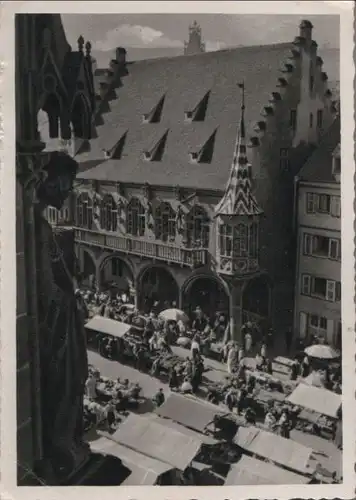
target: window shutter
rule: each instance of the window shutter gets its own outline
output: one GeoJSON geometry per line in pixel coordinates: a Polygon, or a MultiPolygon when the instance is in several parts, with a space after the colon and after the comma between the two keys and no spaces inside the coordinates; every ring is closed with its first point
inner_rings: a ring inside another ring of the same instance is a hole
{"type": "Polygon", "coordinates": [[[315,211],[315,197],[314,193],[306,193],[307,200],[306,198],[307,204],[307,208],[306,206],[307,213],[314,213],[315,211]]]}
{"type": "Polygon", "coordinates": [[[335,301],[336,289],[336,282],[332,280],[327,280],[326,291],[326,299],[333,302],[335,301]]]}
{"type": "Polygon", "coordinates": [[[304,254],[307,255],[311,255],[312,251],[312,236],[306,233],[304,233],[304,254]]]}
{"type": "Polygon", "coordinates": [[[304,295],[310,295],[311,278],[310,275],[302,275],[302,292],[300,292],[304,295]]]}
{"type": "Polygon", "coordinates": [[[330,239],[329,242],[329,255],[328,255],[330,259],[337,259],[338,257],[338,251],[339,241],[336,239],[330,239]]]}
{"type": "Polygon", "coordinates": [[[331,215],[335,217],[340,217],[341,215],[341,197],[339,196],[332,196],[331,199],[331,215]]]}
{"type": "Polygon", "coordinates": [[[337,281],[339,282],[336,282],[336,286],[335,299],[336,301],[340,301],[341,299],[341,282],[337,281]]]}
{"type": "Polygon", "coordinates": [[[341,239],[337,240],[337,259],[340,260],[341,260],[341,240],[339,240],[341,239]]]}

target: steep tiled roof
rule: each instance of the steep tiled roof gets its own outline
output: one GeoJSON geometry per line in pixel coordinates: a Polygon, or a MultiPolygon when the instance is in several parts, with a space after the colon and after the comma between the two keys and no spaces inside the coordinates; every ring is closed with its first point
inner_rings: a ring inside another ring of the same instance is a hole
{"type": "Polygon", "coordinates": [[[333,159],[332,154],[340,142],[341,137],[340,124],[340,117],[337,117],[332,124],[321,140],[320,144],[301,169],[298,176],[301,181],[334,183],[335,179],[332,173],[332,163],[333,159]]]}
{"type": "Polygon", "coordinates": [[[141,183],[145,180],[151,184],[180,186],[224,190],[229,176],[236,138],[240,103],[240,91],[237,84],[244,80],[246,91],[246,136],[255,135],[253,128],[264,106],[268,105],[272,93],[276,88],[279,72],[291,56],[292,43],[238,48],[189,56],[141,61],[127,64],[128,75],[122,78],[122,86],[116,89],[117,98],[109,102],[110,110],[102,115],[103,124],[97,126],[97,138],[91,141],[91,151],[77,157],[79,162],[92,161],[96,159],[101,162],[103,157],[101,142],[107,143],[110,136],[114,144],[119,139],[117,129],[128,131],[122,157],[118,160],[109,159],[96,168],[89,169],[78,177],[101,180],[141,183]],[[155,137],[160,130],[169,130],[162,162],[148,162],[143,159],[143,152],[151,137],[155,137]],[[191,163],[188,153],[197,149],[208,138],[216,128],[216,133],[213,156],[210,163],[191,163]],[[184,112],[192,110],[210,89],[209,101],[204,121],[189,123],[185,122],[184,112]],[[160,123],[143,124],[143,115],[150,112],[164,94],[166,95],[160,123]]]}

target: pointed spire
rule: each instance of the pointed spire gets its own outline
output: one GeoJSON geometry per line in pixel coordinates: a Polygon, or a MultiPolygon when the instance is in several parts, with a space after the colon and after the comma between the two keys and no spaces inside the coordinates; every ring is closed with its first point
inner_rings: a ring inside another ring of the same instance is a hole
{"type": "Polygon", "coordinates": [[[223,198],[217,206],[215,211],[216,215],[238,216],[241,215],[257,215],[262,213],[251,191],[251,166],[248,161],[247,155],[246,142],[245,115],[245,87],[244,83],[239,83],[238,86],[241,90],[241,102],[240,123],[236,141],[232,165],[230,175],[223,198]]]}
{"type": "Polygon", "coordinates": [[[85,41],[82,35],[80,35],[77,41],[78,45],[78,50],[79,52],[83,52],[83,49],[85,41]]]}
{"type": "Polygon", "coordinates": [[[199,25],[196,20],[189,27],[189,38],[188,42],[185,42],[184,55],[192,55],[199,54],[205,52],[205,45],[202,40],[202,33],[200,25],[199,25]]]}

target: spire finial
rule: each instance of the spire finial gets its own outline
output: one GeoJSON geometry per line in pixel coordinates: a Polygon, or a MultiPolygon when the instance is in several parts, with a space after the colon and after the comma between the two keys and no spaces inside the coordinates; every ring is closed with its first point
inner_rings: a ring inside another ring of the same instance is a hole
{"type": "Polygon", "coordinates": [[[85,45],[86,55],[88,57],[90,56],[91,52],[92,45],[91,45],[90,41],[87,41],[85,45]]]}
{"type": "Polygon", "coordinates": [[[242,82],[238,83],[238,85],[241,90],[242,99],[241,102],[241,110],[244,111],[245,109],[245,84],[243,80],[242,82]]]}
{"type": "Polygon", "coordinates": [[[241,100],[241,111],[240,130],[240,135],[243,140],[245,137],[245,126],[244,122],[245,102],[245,84],[243,80],[242,82],[238,84],[238,85],[241,90],[241,95],[242,93],[241,100]]]}
{"type": "Polygon", "coordinates": [[[82,35],[80,35],[77,41],[78,45],[78,48],[79,52],[83,52],[84,43],[84,39],[82,35]]]}

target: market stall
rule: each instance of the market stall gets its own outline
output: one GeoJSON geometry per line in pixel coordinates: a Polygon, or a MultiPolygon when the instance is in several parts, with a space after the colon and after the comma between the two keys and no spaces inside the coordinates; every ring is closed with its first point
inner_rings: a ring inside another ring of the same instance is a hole
{"type": "Polygon", "coordinates": [[[311,479],[302,475],[287,470],[268,462],[244,455],[243,455],[236,464],[232,464],[224,485],[226,486],[249,485],[253,486],[260,485],[274,485],[288,484],[293,485],[310,483],[311,479]]]}
{"type": "Polygon", "coordinates": [[[131,414],[120,426],[118,430],[109,437],[112,441],[160,461],[182,472],[188,467],[199,452],[203,444],[202,440],[192,436],[187,436],[182,433],[162,425],[152,419],[142,416],[131,414]]]}
{"type": "Polygon", "coordinates": [[[179,484],[174,481],[176,474],[176,469],[170,465],[161,461],[144,455],[123,445],[119,444],[111,439],[102,435],[101,437],[90,444],[92,451],[120,458],[123,464],[130,470],[130,474],[122,484],[128,486],[137,486],[170,485],[179,484]]]}
{"type": "Polygon", "coordinates": [[[338,417],[338,413],[341,407],[342,400],[340,395],[326,389],[309,385],[308,384],[300,383],[285,401],[295,406],[301,407],[302,409],[298,416],[297,428],[306,432],[316,433],[328,438],[332,438],[334,424],[338,417]]]}
{"type": "Polygon", "coordinates": [[[235,417],[229,412],[227,412],[217,406],[198,399],[194,397],[184,396],[180,394],[171,393],[163,405],[156,409],[156,414],[163,418],[167,418],[188,428],[204,434],[208,434],[222,439],[227,438],[235,433],[237,427],[235,417]]]}
{"type": "Polygon", "coordinates": [[[293,365],[295,361],[289,358],[282,356],[278,356],[272,361],[273,372],[279,373],[285,376],[290,376],[291,370],[293,365]]]}
{"type": "Polygon", "coordinates": [[[91,342],[94,336],[104,337],[106,336],[110,337],[114,339],[122,339],[128,333],[130,329],[130,325],[125,323],[97,315],[96,315],[86,323],[85,328],[87,332],[87,336],[88,342],[91,342]]]}
{"type": "Polygon", "coordinates": [[[314,474],[317,464],[313,454],[313,449],[309,447],[300,444],[291,440],[253,426],[248,427],[239,427],[234,439],[234,443],[248,454],[259,458],[266,459],[277,465],[285,468],[291,471],[310,477],[314,474]]]}

